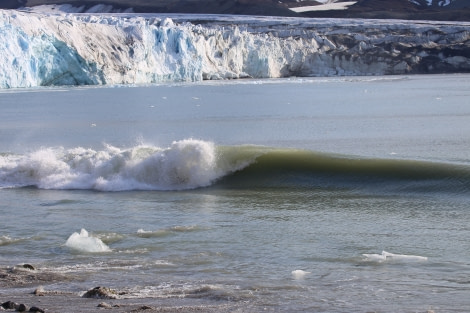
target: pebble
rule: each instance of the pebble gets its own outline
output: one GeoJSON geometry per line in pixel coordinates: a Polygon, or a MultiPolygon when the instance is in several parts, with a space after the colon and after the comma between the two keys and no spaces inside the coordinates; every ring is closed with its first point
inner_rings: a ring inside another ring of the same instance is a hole
{"type": "Polygon", "coordinates": [[[109,304],[105,302],[101,302],[97,307],[101,308],[105,308],[109,309],[107,308],[111,308],[113,307],[109,304]]]}
{"type": "Polygon", "coordinates": [[[34,290],[33,294],[37,296],[44,296],[45,292],[45,289],[41,286],[38,287],[38,288],[34,290]]]}

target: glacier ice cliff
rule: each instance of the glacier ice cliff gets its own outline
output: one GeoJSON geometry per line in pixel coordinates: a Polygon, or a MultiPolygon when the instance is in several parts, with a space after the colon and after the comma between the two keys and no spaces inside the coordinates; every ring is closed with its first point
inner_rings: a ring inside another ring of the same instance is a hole
{"type": "Polygon", "coordinates": [[[470,23],[382,20],[349,20],[258,17],[239,16],[130,14],[84,14],[72,13],[50,14],[12,10],[0,10],[0,88],[15,88],[41,86],[64,85],[141,84],[164,82],[246,78],[271,78],[295,76],[373,75],[466,72],[470,72],[470,23]]]}

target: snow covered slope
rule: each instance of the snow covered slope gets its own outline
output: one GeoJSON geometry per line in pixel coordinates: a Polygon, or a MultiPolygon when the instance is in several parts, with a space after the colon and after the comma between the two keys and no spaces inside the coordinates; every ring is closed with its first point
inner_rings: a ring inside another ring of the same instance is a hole
{"type": "Polygon", "coordinates": [[[454,2],[458,1],[462,1],[460,0],[408,0],[411,2],[417,5],[431,6],[435,6],[444,7],[449,5],[454,2]]]}
{"type": "Polygon", "coordinates": [[[112,84],[139,84],[180,81],[198,81],[208,79],[230,79],[250,77],[261,78],[299,76],[368,75],[420,73],[463,72],[470,71],[470,40],[469,23],[450,23],[361,20],[342,20],[200,15],[173,15],[169,18],[161,15],[107,14],[49,14],[0,9],[0,88],[8,88],[59,85],[112,84]]]}

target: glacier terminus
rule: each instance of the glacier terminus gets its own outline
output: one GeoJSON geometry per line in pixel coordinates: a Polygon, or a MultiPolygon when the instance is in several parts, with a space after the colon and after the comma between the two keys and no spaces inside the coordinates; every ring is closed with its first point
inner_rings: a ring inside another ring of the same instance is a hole
{"type": "Polygon", "coordinates": [[[122,13],[94,13],[44,12],[20,10],[0,10],[0,88],[18,88],[43,86],[140,84],[248,78],[262,78],[409,74],[418,74],[470,72],[470,22],[451,22],[353,19],[323,19],[218,15],[146,14],[122,13]]]}

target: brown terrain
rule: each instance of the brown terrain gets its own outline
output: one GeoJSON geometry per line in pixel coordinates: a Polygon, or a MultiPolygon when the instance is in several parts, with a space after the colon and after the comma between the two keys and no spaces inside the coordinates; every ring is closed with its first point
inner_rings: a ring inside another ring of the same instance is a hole
{"type": "Polygon", "coordinates": [[[133,8],[134,12],[141,13],[194,13],[227,14],[259,15],[272,16],[326,17],[345,18],[360,18],[381,19],[385,18],[414,20],[419,19],[449,21],[470,21],[470,0],[458,0],[445,7],[441,7],[437,5],[427,6],[425,0],[415,0],[416,3],[421,3],[421,5],[415,4],[407,0],[359,0],[347,10],[313,11],[302,13],[296,13],[290,10],[289,7],[315,5],[320,4],[313,0],[304,0],[299,2],[295,0],[177,0],[0,0],[0,8],[12,9],[25,6],[29,7],[44,4],[71,4],[78,7],[82,6],[91,7],[97,4],[109,4],[118,9],[133,8]]]}

